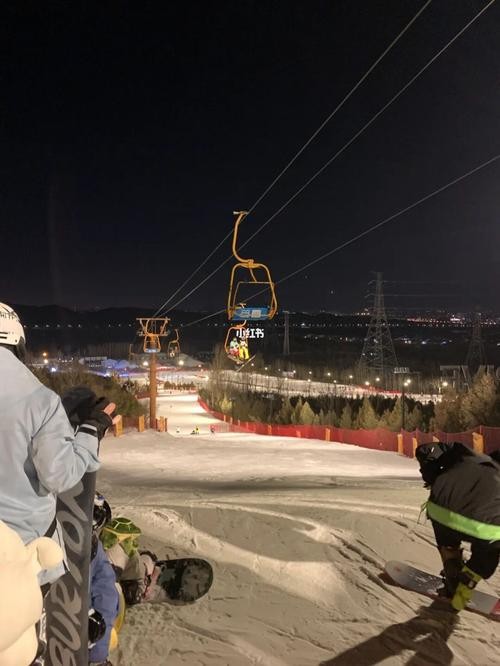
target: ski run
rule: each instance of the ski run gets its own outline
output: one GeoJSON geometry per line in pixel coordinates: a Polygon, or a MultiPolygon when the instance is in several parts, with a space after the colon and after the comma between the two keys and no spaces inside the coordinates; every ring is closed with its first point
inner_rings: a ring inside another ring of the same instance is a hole
{"type": "MultiPolygon", "coordinates": [[[[142,544],[164,557],[204,557],[214,565],[215,581],[208,595],[191,606],[145,605],[129,608],[117,651],[111,655],[116,666],[291,666],[447,665],[482,666],[500,663],[500,633],[496,622],[465,611],[457,617],[443,610],[429,610],[430,599],[385,583],[380,577],[385,561],[399,559],[436,573],[441,569],[429,522],[419,518],[420,506],[427,496],[415,461],[393,454],[346,445],[311,440],[226,433],[210,434],[211,419],[199,406],[195,395],[160,396],[159,413],[168,417],[168,433],[132,433],[116,439],[107,436],[101,447],[102,463],[97,488],[108,497],[116,515],[127,515],[143,529],[142,544]],[[200,430],[198,437],[189,434],[196,425],[200,430]]],[[[500,573],[479,587],[500,592],[500,573]]]]}

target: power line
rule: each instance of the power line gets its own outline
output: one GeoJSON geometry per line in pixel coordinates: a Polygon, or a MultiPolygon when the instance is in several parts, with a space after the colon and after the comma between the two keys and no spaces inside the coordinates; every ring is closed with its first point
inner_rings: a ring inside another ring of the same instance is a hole
{"type": "MultiPolygon", "coordinates": [[[[371,73],[396,44],[428,6],[432,0],[428,0],[390,44],[375,61],[354,86],[320,125],[304,144],[300,148],[289,162],[285,166],[249,209],[249,213],[251,213],[295,162],[299,157],[345,104],[371,73]]],[[[218,244],[203,261],[160,307],[155,314],[156,317],[173,299],[183,288],[202,268],[232,234],[232,229],[218,244]]]]}
{"type": "Polygon", "coordinates": [[[441,56],[496,0],[490,0],[486,6],[481,10],[436,54],[378,111],[373,117],[317,171],[305,183],[302,187],[298,190],[267,220],[239,247],[243,247],[255,237],[259,233],[292,202],[327,168],[367,129],[371,126],[376,119],[381,115],[429,68],[431,64],[441,56]]]}
{"type": "Polygon", "coordinates": [[[449,182],[411,204],[374,225],[333,249],[327,252],[276,282],[276,285],[280,284],[294,276],[351,244],[409,211],[466,178],[500,159],[500,154],[497,155],[449,182]]]}
{"type": "Polygon", "coordinates": [[[428,0],[404,28],[383,52],[349,92],[320,125],[317,129],[302,146],[259,197],[248,211],[249,215],[251,213],[295,162],[298,158],[337,113],[345,104],[371,73],[396,44],[421,14],[428,6],[432,0],[428,0]]]}
{"type": "MultiPolygon", "coordinates": [[[[317,171],[272,215],[244,242],[240,245],[240,249],[244,247],[286,208],[328,167],[381,115],[431,66],[474,22],[496,1],[490,0],[471,20],[410,79],[376,114],[346,143],[317,171]]],[[[232,255],[224,260],[221,264],[210,273],[174,305],[171,309],[178,307],[184,301],[202,286],[232,259],[232,255]]]]}
{"type": "MultiPolygon", "coordinates": [[[[387,217],[334,248],[302,266],[279,280],[274,284],[279,285],[327,258],[328,257],[364,237],[425,202],[488,166],[500,160],[500,153],[433,191],[393,214],[387,217]]],[[[185,326],[187,327],[199,322],[224,313],[226,309],[223,309],[185,326]]],[[[252,298],[258,296],[267,290],[263,289],[255,294],[252,298]]]]}

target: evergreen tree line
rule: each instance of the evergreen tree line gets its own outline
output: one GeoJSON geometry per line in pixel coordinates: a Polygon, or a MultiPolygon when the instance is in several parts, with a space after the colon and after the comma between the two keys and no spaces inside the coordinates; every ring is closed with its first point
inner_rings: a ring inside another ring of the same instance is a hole
{"type": "Polygon", "coordinates": [[[52,373],[45,369],[31,368],[33,372],[40,382],[61,396],[72,387],[85,385],[95,392],[97,396],[105,396],[116,405],[116,413],[123,416],[136,417],[145,413],[146,409],[137,399],[126,384],[122,386],[114,377],[104,377],[80,370],[52,373]]]}
{"type": "MultiPolygon", "coordinates": [[[[373,429],[379,427],[398,432],[403,426],[403,405],[401,397],[391,398],[376,395],[352,398],[336,396],[297,396],[291,397],[236,390],[228,384],[216,382],[200,391],[200,396],[212,409],[241,420],[267,423],[335,426],[347,429],[373,429]]],[[[480,425],[500,427],[500,393],[498,384],[491,375],[483,374],[477,377],[468,393],[459,395],[450,390],[444,394],[441,402],[435,404],[431,402],[424,404],[406,396],[404,402],[404,430],[410,430],[457,432],[470,429],[480,425]]]]}

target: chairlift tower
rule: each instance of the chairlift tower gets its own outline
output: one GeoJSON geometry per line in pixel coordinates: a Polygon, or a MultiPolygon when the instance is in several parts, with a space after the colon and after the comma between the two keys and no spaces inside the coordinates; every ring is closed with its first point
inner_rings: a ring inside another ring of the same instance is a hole
{"type": "Polygon", "coordinates": [[[361,379],[372,379],[376,376],[381,378],[386,387],[392,379],[394,368],[398,366],[397,358],[392,339],[385,309],[383,287],[382,273],[376,272],[374,302],[371,317],[358,366],[358,371],[361,379]]]}
{"type": "Polygon", "coordinates": [[[466,365],[469,369],[472,378],[478,370],[480,366],[486,366],[486,356],[484,344],[481,331],[481,313],[476,311],[473,322],[472,334],[466,359],[466,365]]]}
{"type": "Polygon", "coordinates": [[[141,328],[138,335],[144,338],[143,351],[150,355],[149,370],[150,398],[150,427],[155,428],[156,424],[157,381],[157,355],[161,350],[161,338],[169,335],[166,331],[167,325],[170,320],[165,317],[160,318],[137,318],[141,328]]]}

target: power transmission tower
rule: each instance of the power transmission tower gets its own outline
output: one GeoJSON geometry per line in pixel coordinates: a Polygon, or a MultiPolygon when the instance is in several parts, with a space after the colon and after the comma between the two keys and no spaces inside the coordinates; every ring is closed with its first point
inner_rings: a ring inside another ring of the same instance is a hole
{"type": "Polygon", "coordinates": [[[388,323],[384,302],[382,273],[376,272],[374,302],[370,321],[358,367],[360,379],[368,379],[372,382],[377,376],[386,386],[392,383],[394,369],[398,363],[388,323]]]}
{"type": "Polygon", "coordinates": [[[283,356],[287,358],[290,354],[290,350],[289,327],[289,312],[284,310],[284,318],[285,316],[284,325],[284,331],[283,352],[283,356]]]}
{"type": "Polygon", "coordinates": [[[479,367],[486,364],[486,357],[484,344],[481,333],[481,312],[476,312],[473,323],[472,334],[466,359],[466,363],[472,376],[478,371],[479,367]]]}

